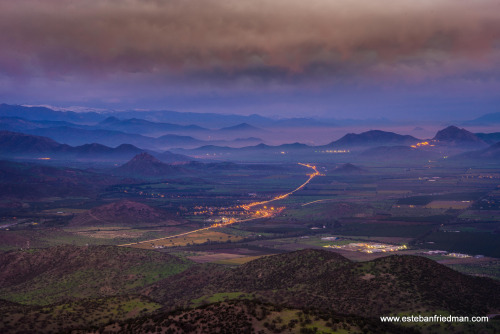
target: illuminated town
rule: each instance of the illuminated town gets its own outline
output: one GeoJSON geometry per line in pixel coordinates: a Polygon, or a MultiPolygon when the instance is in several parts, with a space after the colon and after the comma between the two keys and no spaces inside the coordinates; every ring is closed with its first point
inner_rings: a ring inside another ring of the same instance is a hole
{"type": "Polygon", "coordinates": [[[325,248],[342,249],[340,250],[354,251],[366,253],[377,253],[394,252],[408,249],[406,245],[395,245],[376,243],[350,243],[345,245],[328,245],[324,246],[325,248]]]}
{"type": "Polygon", "coordinates": [[[434,143],[438,141],[436,140],[432,140],[429,142],[430,141],[425,141],[414,144],[416,145],[411,145],[412,148],[418,148],[427,146],[432,147],[436,146],[435,145],[434,143]]]}

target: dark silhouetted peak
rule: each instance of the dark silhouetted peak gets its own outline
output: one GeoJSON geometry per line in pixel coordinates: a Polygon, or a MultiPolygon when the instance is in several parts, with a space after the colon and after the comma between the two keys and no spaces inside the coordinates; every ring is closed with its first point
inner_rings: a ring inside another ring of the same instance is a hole
{"type": "Polygon", "coordinates": [[[179,172],[180,169],[176,167],[162,162],[155,157],[148,153],[145,152],[137,155],[128,162],[121,166],[115,169],[115,173],[123,175],[134,176],[161,177],[170,177],[174,173],[179,172]]]}
{"type": "Polygon", "coordinates": [[[391,132],[389,132],[378,130],[371,130],[359,134],[351,133],[347,134],[338,140],[328,145],[341,146],[371,146],[394,145],[410,145],[419,142],[418,138],[408,135],[402,135],[391,132]]]}
{"type": "Polygon", "coordinates": [[[297,142],[289,144],[286,144],[280,145],[279,148],[288,149],[294,149],[309,148],[309,146],[305,144],[297,142]]]}
{"type": "Polygon", "coordinates": [[[455,126],[450,126],[446,128],[437,132],[434,138],[436,140],[448,142],[458,142],[479,143],[484,143],[479,137],[463,128],[459,128],[455,126]]]}
{"type": "Polygon", "coordinates": [[[271,146],[262,143],[260,144],[259,144],[253,147],[258,148],[260,149],[261,148],[268,148],[271,146]]]}
{"type": "Polygon", "coordinates": [[[333,170],[334,173],[351,174],[358,174],[363,173],[366,171],[365,170],[353,164],[349,163],[346,163],[342,165],[337,167],[333,170]]]}

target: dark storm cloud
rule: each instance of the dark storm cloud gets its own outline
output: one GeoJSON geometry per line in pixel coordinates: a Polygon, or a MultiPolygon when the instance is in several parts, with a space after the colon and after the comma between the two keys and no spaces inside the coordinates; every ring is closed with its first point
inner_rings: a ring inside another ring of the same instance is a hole
{"type": "Polygon", "coordinates": [[[496,0],[469,1],[457,0],[418,1],[384,0],[377,1],[317,0],[306,1],[286,0],[172,0],[168,1],[138,0],[19,0],[0,2],[0,74],[9,77],[26,77],[80,75],[99,78],[122,73],[150,73],[154,76],[170,75],[179,78],[186,76],[212,77],[221,80],[242,76],[265,81],[274,79],[282,81],[322,76],[347,78],[356,74],[369,77],[392,76],[414,79],[430,76],[448,75],[492,67],[499,50],[494,48],[500,37],[500,3],[496,0]]]}

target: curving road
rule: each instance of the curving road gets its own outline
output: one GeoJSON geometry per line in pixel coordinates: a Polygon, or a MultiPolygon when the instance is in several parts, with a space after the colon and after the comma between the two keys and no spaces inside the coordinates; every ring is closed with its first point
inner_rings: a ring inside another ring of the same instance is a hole
{"type": "MultiPolygon", "coordinates": [[[[260,219],[271,216],[272,215],[266,212],[264,216],[255,217],[241,220],[231,220],[224,223],[214,224],[208,227],[203,228],[190,231],[170,236],[142,241],[118,245],[119,246],[129,246],[138,245],[143,243],[147,243],[179,237],[198,232],[208,230],[214,228],[222,227],[237,223],[260,219]]],[[[298,187],[291,191],[285,194],[279,195],[271,199],[266,201],[256,202],[241,206],[247,211],[256,206],[262,205],[289,197],[289,196],[305,187],[313,179],[317,176],[321,175],[316,166],[308,164],[300,163],[298,164],[312,169],[314,171],[312,174],[308,174],[309,178],[302,184],[298,187]]]]}

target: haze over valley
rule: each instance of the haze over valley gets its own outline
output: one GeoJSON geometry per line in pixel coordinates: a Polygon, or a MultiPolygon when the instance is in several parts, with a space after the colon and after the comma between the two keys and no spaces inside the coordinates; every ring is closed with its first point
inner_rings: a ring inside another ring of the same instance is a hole
{"type": "MultiPolygon", "coordinates": [[[[260,330],[270,332],[338,331],[345,328],[353,332],[387,332],[416,331],[431,332],[430,326],[406,327],[379,321],[380,316],[423,312],[488,316],[500,308],[499,277],[500,132],[488,132],[495,124],[464,127],[449,125],[426,137],[420,130],[393,133],[390,122],[377,129],[335,135],[363,125],[340,125],[317,120],[273,119],[254,116],[207,115],[211,128],[198,121],[172,117],[170,122],[131,118],[118,119],[115,112],[74,112],[6,104],[0,106],[0,185],[2,293],[2,331],[25,332],[34,327],[39,332],[97,329],[101,332],[147,332],[149,327],[164,331],[260,330]],[[307,135],[312,128],[319,135],[330,129],[330,138],[319,145],[286,140],[285,132],[307,135]],[[233,318],[209,315],[222,311],[233,318]],[[359,301],[360,296],[370,295],[369,303],[359,301]],[[234,125],[225,124],[234,116],[234,125]]],[[[480,324],[458,323],[440,329],[470,332],[498,328],[494,321],[480,324]]]]}
{"type": "Polygon", "coordinates": [[[165,333],[297,333],[492,334],[500,332],[500,5],[498,0],[463,1],[261,0],[88,0],[0,1],[0,333],[165,333]]]}

